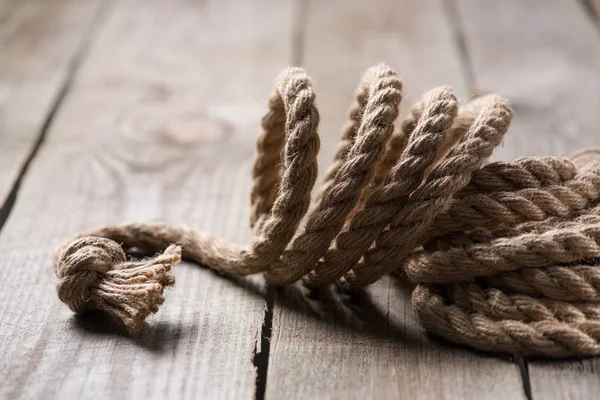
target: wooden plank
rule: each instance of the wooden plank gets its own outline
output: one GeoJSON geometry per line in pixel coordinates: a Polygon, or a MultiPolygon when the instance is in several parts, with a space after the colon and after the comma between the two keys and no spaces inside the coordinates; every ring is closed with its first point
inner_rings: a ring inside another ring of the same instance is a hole
{"type": "Polygon", "coordinates": [[[256,375],[252,357],[262,328],[264,310],[264,284],[260,281],[228,280],[197,266],[184,264],[174,270],[178,282],[151,323],[151,329],[137,340],[121,334],[100,317],[76,318],[56,296],[50,258],[55,245],[81,230],[117,222],[160,220],[186,224],[241,243],[248,240],[250,174],[255,142],[275,76],[290,59],[292,4],[271,0],[209,2],[132,0],[116,2],[73,83],[73,88],[48,133],[48,138],[24,180],[18,200],[0,236],[0,327],[0,352],[2,359],[0,398],[219,398],[250,399],[254,396],[256,375]]]}
{"type": "Polygon", "coordinates": [[[516,114],[500,154],[504,160],[519,155],[545,154],[564,155],[581,148],[599,146],[598,119],[600,80],[598,72],[600,68],[600,42],[595,28],[577,1],[554,0],[550,2],[542,0],[523,2],[516,0],[500,3],[469,0],[457,0],[465,30],[465,36],[476,79],[476,85],[486,92],[497,92],[510,99],[516,114]],[[561,24],[554,24],[547,18],[560,18],[561,24]]]}
{"type": "MultiPolygon", "coordinates": [[[[266,396],[273,399],[340,398],[358,399],[369,398],[520,398],[524,395],[518,366],[510,361],[491,358],[428,338],[417,322],[410,303],[410,288],[391,277],[385,277],[355,299],[348,299],[329,289],[316,298],[299,285],[292,286],[279,293],[275,303],[266,396]]],[[[406,97],[405,104],[409,105],[425,91],[439,84],[452,84],[461,99],[467,98],[467,84],[441,2],[411,0],[370,2],[337,0],[325,2],[313,1],[308,8],[304,65],[314,79],[321,116],[322,151],[320,158],[321,173],[330,161],[356,87],[364,69],[384,60],[403,76],[406,97]]]]}
{"type": "Polygon", "coordinates": [[[4,204],[29,154],[33,149],[45,122],[67,81],[69,72],[77,57],[78,52],[89,33],[94,17],[98,14],[100,1],[53,0],[13,1],[0,1],[0,115],[0,145],[2,152],[0,159],[0,205],[4,204]]]}
{"type": "MultiPolygon", "coordinates": [[[[501,156],[508,159],[527,154],[568,154],[580,148],[600,146],[600,96],[600,36],[580,2],[556,0],[485,2],[473,0],[458,0],[458,6],[476,83],[487,91],[499,92],[510,99],[515,109],[515,116],[501,156]]],[[[528,363],[533,399],[595,398],[600,388],[599,359],[563,363],[533,362],[528,363]]]]}

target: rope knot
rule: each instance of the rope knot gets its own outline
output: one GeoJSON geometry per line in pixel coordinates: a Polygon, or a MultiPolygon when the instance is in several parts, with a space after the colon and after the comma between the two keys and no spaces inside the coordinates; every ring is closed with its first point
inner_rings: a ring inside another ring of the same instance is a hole
{"type": "Polygon", "coordinates": [[[132,332],[136,332],[146,326],[145,320],[148,314],[158,312],[158,306],[164,302],[164,288],[175,284],[175,278],[170,274],[171,266],[181,261],[181,247],[174,245],[169,246],[163,253],[149,259],[138,261],[127,261],[126,254],[120,245],[112,240],[100,237],[86,236],[69,243],[58,255],[55,261],[55,271],[60,280],[57,289],[59,298],[75,312],[80,314],[94,309],[103,311],[120,321],[132,332]]]}

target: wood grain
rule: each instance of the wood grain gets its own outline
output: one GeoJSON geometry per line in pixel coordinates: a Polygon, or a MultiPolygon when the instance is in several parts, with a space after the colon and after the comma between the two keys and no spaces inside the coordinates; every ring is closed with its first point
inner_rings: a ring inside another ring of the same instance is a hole
{"type": "MultiPolygon", "coordinates": [[[[130,0],[116,1],[94,41],[68,96],[55,119],[45,143],[25,177],[16,204],[0,236],[0,352],[2,359],[0,374],[0,398],[218,398],[247,399],[254,397],[256,376],[253,356],[263,320],[265,302],[263,282],[228,280],[198,266],[184,264],[174,270],[178,284],[166,294],[168,299],[151,323],[151,329],[138,338],[130,338],[98,315],[78,319],[56,297],[51,262],[53,247],[81,230],[108,223],[160,220],[186,224],[241,243],[248,240],[250,170],[261,118],[276,75],[290,59],[292,4],[267,0],[212,2],[130,0]]],[[[0,159],[8,153],[3,147],[0,159]]]]}
{"type": "MultiPolygon", "coordinates": [[[[410,288],[392,277],[385,277],[359,296],[349,298],[330,288],[319,292],[310,292],[297,284],[279,292],[275,303],[267,386],[267,399],[297,399],[316,398],[339,399],[392,398],[427,399],[448,398],[522,398],[524,394],[518,367],[510,361],[493,358],[428,338],[416,320],[410,305],[410,288]]],[[[384,60],[403,76],[407,106],[425,91],[441,84],[451,84],[462,99],[468,98],[467,81],[440,2],[402,1],[370,1],[313,1],[308,8],[303,64],[314,79],[321,116],[322,151],[320,157],[321,171],[329,163],[356,86],[364,69],[384,60]]]]}
{"type": "Polygon", "coordinates": [[[94,23],[94,17],[99,14],[99,0],[92,0],[84,2],[73,0],[55,0],[11,1],[0,1],[0,145],[3,151],[0,160],[0,204],[4,204],[9,193],[20,173],[22,167],[38,139],[43,126],[66,83],[73,64],[94,23]]]}
{"type": "MultiPolygon", "coordinates": [[[[482,2],[474,0],[458,0],[458,7],[476,84],[488,91],[498,92],[508,97],[515,109],[515,116],[501,155],[508,159],[527,154],[568,154],[582,147],[600,147],[600,56],[600,35],[579,1],[527,1],[482,2]]],[[[532,361],[528,364],[533,399],[572,399],[595,398],[600,388],[600,361],[596,359],[557,363],[532,361]]]]}

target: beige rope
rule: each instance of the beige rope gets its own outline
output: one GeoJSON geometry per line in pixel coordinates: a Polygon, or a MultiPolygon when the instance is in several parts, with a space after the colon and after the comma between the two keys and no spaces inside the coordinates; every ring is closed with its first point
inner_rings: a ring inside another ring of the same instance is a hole
{"type": "Polygon", "coordinates": [[[301,68],[291,68],[281,73],[262,122],[263,131],[258,140],[251,196],[252,243],[245,245],[233,244],[183,226],[160,224],[128,224],[101,228],[82,235],[57,250],[55,261],[59,298],[78,314],[96,308],[121,321],[132,333],[145,327],[144,319],[164,301],[164,288],[175,283],[169,269],[182,258],[233,276],[264,273],[269,282],[282,285],[301,279],[309,286],[320,286],[336,282],[348,289],[358,289],[395,270],[416,285],[411,301],[421,322],[430,331],[455,342],[485,350],[556,357],[600,354],[600,164],[589,157],[593,150],[571,158],[535,157],[485,164],[508,130],[512,112],[506,100],[496,95],[481,96],[461,107],[449,87],[441,87],[427,92],[402,121],[398,132],[393,133],[401,99],[402,83],[394,71],[383,63],[368,70],[360,84],[338,149],[311,205],[311,193],[317,174],[319,116],[310,79],[301,68]],[[126,261],[124,250],[134,248],[151,254],[166,249],[162,254],[142,261],[126,261]]]}

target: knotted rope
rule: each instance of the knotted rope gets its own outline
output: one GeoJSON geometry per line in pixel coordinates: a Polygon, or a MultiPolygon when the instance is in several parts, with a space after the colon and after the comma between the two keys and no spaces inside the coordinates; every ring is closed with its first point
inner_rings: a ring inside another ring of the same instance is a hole
{"type": "Polygon", "coordinates": [[[316,287],[336,282],[349,290],[363,287],[396,270],[416,285],[411,302],[425,328],[450,340],[484,350],[556,357],[600,354],[600,163],[566,158],[530,157],[508,162],[485,163],[508,129],[512,113],[507,101],[496,95],[483,96],[461,107],[449,88],[443,86],[426,93],[402,122],[398,133],[394,133],[403,85],[393,70],[383,64],[368,70],[361,83],[336,155],[311,206],[311,192],[317,176],[318,116],[312,84],[302,68],[289,68],[281,74],[263,120],[253,172],[254,184],[251,195],[251,226],[254,234],[250,245],[233,244],[183,226],[159,224],[130,224],[100,228],[57,250],[58,297],[78,313],[97,308],[121,320],[134,333],[145,325],[144,319],[163,302],[163,289],[175,282],[169,268],[183,258],[232,276],[263,273],[271,284],[286,285],[302,278],[308,286],[316,287]],[[153,259],[127,262],[122,248],[135,248],[151,253],[167,249],[153,259]]]}

